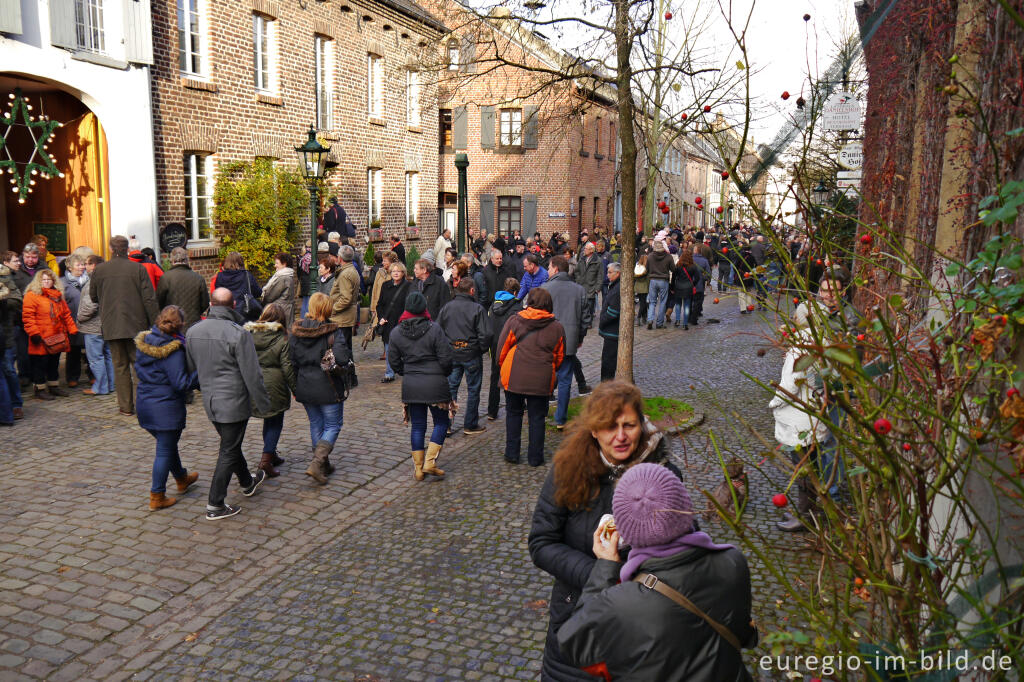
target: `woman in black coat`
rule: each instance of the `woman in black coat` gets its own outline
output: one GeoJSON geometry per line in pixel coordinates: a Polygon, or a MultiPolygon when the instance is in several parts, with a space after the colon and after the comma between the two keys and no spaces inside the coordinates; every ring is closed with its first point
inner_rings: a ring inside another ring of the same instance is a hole
{"type": "Polygon", "coordinates": [[[295,397],[305,408],[309,420],[313,457],[306,474],[322,485],[334,470],[328,459],[343,426],[343,410],[346,388],[344,381],[325,372],[321,364],[327,350],[331,348],[336,365],[345,366],[351,359],[351,352],[338,326],[330,321],[331,307],[330,297],[320,291],[310,297],[308,311],[305,318],[293,324],[289,338],[289,350],[296,377],[295,397]]]}
{"type": "Polygon", "coordinates": [[[221,271],[216,274],[211,282],[211,293],[216,288],[221,287],[229,289],[233,295],[235,310],[242,313],[245,306],[245,295],[251,295],[255,300],[255,304],[259,309],[254,308],[247,319],[253,320],[258,319],[263,307],[259,304],[262,294],[262,289],[253,274],[246,269],[244,258],[240,253],[232,251],[227,254],[223,261],[221,271]]]}
{"type": "Polygon", "coordinates": [[[388,352],[388,361],[395,372],[403,376],[402,398],[411,426],[411,444],[416,480],[421,481],[426,473],[443,478],[444,472],[435,465],[450,425],[449,410],[454,408],[447,378],[453,367],[453,354],[450,343],[440,326],[429,319],[426,299],[421,293],[414,291],[406,297],[405,312],[399,317],[399,324],[391,334],[388,352]],[[434,427],[425,452],[426,418],[429,409],[434,427]]]}
{"type": "Polygon", "coordinates": [[[696,291],[701,284],[701,271],[694,263],[692,249],[689,245],[684,245],[680,253],[679,258],[673,270],[672,288],[676,302],[674,320],[674,326],[679,327],[681,323],[684,329],[688,329],[691,312],[691,308],[696,291]]]}
{"type": "Polygon", "coordinates": [[[378,333],[383,340],[386,366],[382,383],[388,383],[394,380],[396,374],[387,358],[390,335],[396,326],[405,309],[406,298],[411,290],[411,284],[407,279],[407,269],[402,263],[398,262],[391,265],[389,273],[390,278],[381,285],[376,312],[378,323],[378,333]]]}
{"type": "Polygon", "coordinates": [[[589,397],[581,414],[572,421],[569,432],[555,456],[553,468],[546,479],[534,512],[528,543],[531,557],[535,565],[555,577],[549,604],[549,623],[541,675],[542,681],[551,682],[594,680],[591,676],[565,661],[558,646],[557,631],[571,615],[596,561],[592,548],[594,533],[602,516],[610,512],[615,484],[627,469],[642,462],[661,464],[681,478],[681,474],[667,459],[667,447],[663,436],[643,415],[642,394],[634,385],[621,381],[608,381],[600,384],[589,397]]]}

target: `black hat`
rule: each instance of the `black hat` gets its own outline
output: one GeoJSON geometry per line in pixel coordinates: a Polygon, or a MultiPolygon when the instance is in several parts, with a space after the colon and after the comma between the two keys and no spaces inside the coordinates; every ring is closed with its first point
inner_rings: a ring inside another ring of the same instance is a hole
{"type": "Polygon", "coordinates": [[[405,304],[405,311],[409,312],[410,314],[417,315],[423,314],[426,310],[427,304],[426,300],[422,293],[414,291],[407,296],[405,304]]]}

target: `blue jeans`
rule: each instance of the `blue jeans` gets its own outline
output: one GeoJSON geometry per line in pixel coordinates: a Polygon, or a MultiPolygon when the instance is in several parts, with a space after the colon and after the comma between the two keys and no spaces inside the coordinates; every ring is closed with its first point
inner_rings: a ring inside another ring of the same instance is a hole
{"type": "Polygon", "coordinates": [[[301,296],[301,302],[300,317],[303,319],[308,311],[308,308],[310,296],[301,296]]]}
{"type": "Polygon", "coordinates": [[[658,326],[663,326],[665,322],[666,303],[669,285],[668,280],[654,279],[649,280],[648,305],[648,323],[654,322],[658,326]]]}
{"type": "Polygon", "coordinates": [[[565,356],[562,363],[558,368],[556,373],[557,383],[557,403],[555,417],[555,423],[560,425],[565,423],[567,419],[568,406],[576,362],[575,361],[575,356],[565,356]]]}
{"type": "MultiPolygon", "coordinates": [[[[843,458],[838,456],[838,443],[835,437],[830,433],[825,440],[819,447],[819,464],[823,482],[833,481],[829,488],[829,495],[835,499],[839,493],[839,486],[845,481],[845,464],[843,458]]],[[[830,422],[834,427],[838,427],[842,416],[840,407],[833,403],[825,409],[830,422]]]]}
{"type": "Polygon", "coordinates": [[[680,323],[688,326],[690,318],[692,306],[692,298],[688,298],[686,299],[682,299],[676,303],[674,316],[677,325],[680,323]]]}
{"type": "Polygon", "coordinates": [[[391,366],[388,358],[388,354],[389,344],[385,342],[384,346],[385,366],[385,378],[392,379],[395,377],[395,373],[391,366]]]}
{"type": "Polygon", "coordinates": [[[319,441],[328,441],[333,447],[343,426],[343,410],[344,402],[319,405],[303,403],[309,420],[312,445],[314,449],[319,441]]]}
{"type": "Polygon", "coordinates": [[[2,383],[6,384],[8,395],[12,408],[19,408],[23,406],[19,377],[15,368],[15,362],[17,355],[17,349],[12,338],[9,347],[5,349],[2,366],[3,379],[2,383]]]}
{"type": "Polygon", "coordinates": [[[279,440],[283,430],[285,412],[281,412],[280,414],[263,419],[263,453],[276,454],[279,440]]]}
{"type": "Polygon", "coordinates": [[[169,472],[177,479],[187,476],[187,470],[182,466],[178,450],[178,444],[182,430],[159,430],[146,429],[156,440],[155,458],[152,470],[152,480],[151,493],[162,493],[166,491],[166,483],[169,472]]]}
{"type": "Polygon", "coordinates": [[[429,441],[440,445],[444,443],[450,422],[447,410],[422,403],[410,403],[408,409],[411,425],[411,450],[416,451],[425,450],[425,442],[427,425],[426,421],[428,408],[433,422],[433,430],[429,441]]]}
{"type": "Polygon", "coordinates": [[[482,358],[478,356],[472,360],[461,362],[456,360],[453,364],[453,369],[448,379],[452,400],[457,401],[458,389],[464,374],[466,379],[468,396],[465,408],[464,428],[469,429],[477,428],[479,423],[478,411],[482,384],[482,358]]]}
{"type": "Polygon", "coordinates": [[[95,380],[90,390],[97,394],[109,394],[115,390],[114,379],[114,372],[111,353],[109,346],[103,339],[101,335],[93,334],[83,334],[88,364],[95,380]]]}

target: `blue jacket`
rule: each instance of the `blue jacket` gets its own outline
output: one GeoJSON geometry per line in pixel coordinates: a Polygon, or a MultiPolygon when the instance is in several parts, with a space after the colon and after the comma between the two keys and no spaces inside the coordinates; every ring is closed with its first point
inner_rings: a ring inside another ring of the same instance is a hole
{"type": "Polygon", "coordinates": [[[186,422],[185,398],[188,391],[198,386],[196,373],[187,370],[184,340],[179,336],[173,336],[163,333],[154,326],[149,332],[139,332],[134,341],[138,351],[135,367],[138,378],[136,406],[138,420],[141,427],[151,430],[183,430],[186,422]]]}
{"type": "Polygon", "coordinates": [[[538,266],[537,272],[533,275],[524,271],[520,284],[520,289],[518,293],[517,298],[524,300],[530,289],[538,287],[546,282],[548,278],[548,274],[545,268],[538,266]]]}

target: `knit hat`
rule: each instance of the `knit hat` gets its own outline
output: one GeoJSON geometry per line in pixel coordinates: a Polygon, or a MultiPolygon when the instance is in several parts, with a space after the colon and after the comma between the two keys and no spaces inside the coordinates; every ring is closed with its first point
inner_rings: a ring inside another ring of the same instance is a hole
{"type": "Polygon", "coordinates": [[[317,249],[318,253],[322,253],[329,252],[329,247],[327,243],[328,242],[320,242],[318,245],[317,249]]]}
{"type": "Polygon", "coordinates": [[[421,315],[426,311],[427,305],[426,299],[422,293],[415,291],[407,296],[405,304],[405,310],[411,314],[416,315],[421,315]]]}
{"type": "Polygon", "coordinates": [[[612,507],[617,529],[627,543],[634,547],[647,547],[666,544],[693,531],[694,522],[693,505],[684,485],[671,471],[661,465],[645,463],[630,468],[620,480],[614,493],[612,507]]]}

